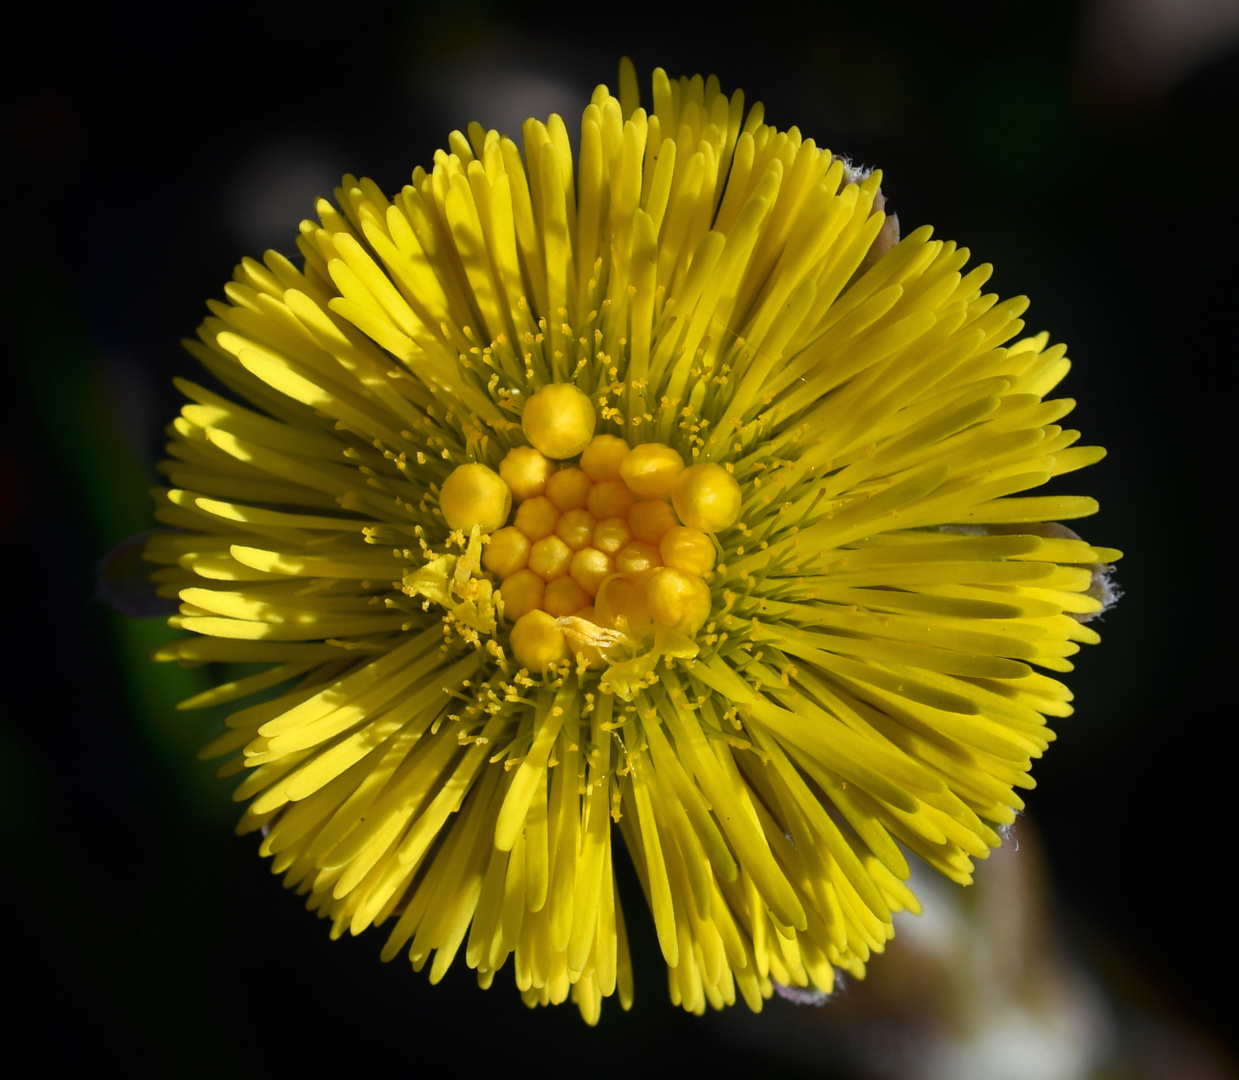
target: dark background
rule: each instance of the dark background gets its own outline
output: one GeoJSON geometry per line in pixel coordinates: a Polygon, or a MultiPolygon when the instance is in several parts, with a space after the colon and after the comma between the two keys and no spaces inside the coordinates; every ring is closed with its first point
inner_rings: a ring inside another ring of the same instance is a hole
{"type": "Polygon", "coordinates": [[[614,85],[618,56],[633,56],[647,94],[650,69],[709,74],[765,103],[767,120],[885,171],[884,191],[907,231],[926,221],[997,267],[991,289],[1034,298],[1028,325],[1069,343],[1076,365],[1063,390],[1081,401],[1070,422],[1111,454],[1076,483],[1103,504],[1085,536],[1127,551],[1118,576],[1127,593],[1070,679],[1078,709],[1037,771],[1029,807],[1054,884],[1051,910],[1061,936],[1131,1025],[1165,1024],[1221,1060],[1234,1037],[1233,807],[1235,400],[1234,295],[1239,59],[1226,25],[1169,31],[1146,13],[1155,1],[762,5],[734,20],[708,8],[538,7],[464,0],[447,5],[100,5],[84,16],[46,5],[31,12],[36,28],[9,35],[3,99],[6,415],[0,427],[0,541],[3,545],[7,672],[0,738],[0,821],[8,924],[5,970],[24,1007],[4,1015],[25,1038],[5,1046],[36,1073],[82,1058],[190,1074],[312,1073],[346,1061],[411,1074],[455,1064],[515,1073],[573,1068],[610,1076],[665,1063],[736,1074],[812,1074],[813,1046],[751,1042],[737,1010],[697,1020],[671,1007],[643,904],[629,901],[638,1001],[627,1015],[609,1000],[598,1029],[586,1029],[571,1006],[527,1013],[504,970],[484,993],[459,959],[442,986],[378,958],[383,931],[334,943],[230,826],[238,811],[195,753],[220,717],[173,711],[208,675],[148,665],[144,653],[170,634],[158,620],[124,620],[97,598],[96,564],[122,538],[153,525],[148,494],[166,423],[180,406],[170,380],[197,367],[179,348],[242,255],[291,248],[297,224],[348,170],[393,189],[471,118],[513,129],[523,115],[562,110],[571,132],[594,84],[614,85]]]}

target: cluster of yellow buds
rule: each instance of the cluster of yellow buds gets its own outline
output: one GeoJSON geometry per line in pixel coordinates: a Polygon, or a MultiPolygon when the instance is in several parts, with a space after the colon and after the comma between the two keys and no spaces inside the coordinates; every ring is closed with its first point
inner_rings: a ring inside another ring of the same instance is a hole
{"type": "Polygon", "coordinates": [[[637,640],[652,622],[693,635],[709,617],[712,597],[704,578],[713,568],[717,552],[711,535],[736,523],[742,505],[739,484],[725,468],[712,463],[687,466],[675,448],[659,443],[630,444],[616,435],[594,434],[596,419],[590,398],[570,384],[551,384],[532,396],[524,408],[523,428],[530,445],[514,448],[502,460],[498,473],[479,463],[462,464],[445,480],[439,503],[449,527],[469,532],[475,525],[491,536],[482,553],[482,566],[499,580],[505,617],[512,622],[511,651],[519,664],[537,672],[576,653],[599,665],[607,643],[637,640]]]}

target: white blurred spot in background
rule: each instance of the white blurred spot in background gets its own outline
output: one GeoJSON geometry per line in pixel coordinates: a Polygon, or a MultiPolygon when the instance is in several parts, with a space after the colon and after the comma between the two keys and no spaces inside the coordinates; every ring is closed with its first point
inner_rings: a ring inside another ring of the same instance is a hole
{"type": "Polygon", "coordinates": [[[1222,1051],[1160,1006],[1124,966],[1109,962],[1112,951],[1106,941],[1065,933],[1039,840],[1027,818],[1019,819],[1020,846],[1011,841],[976,866],[976,885],[963,889],[913,860],[909,885],[922,902],[923,915],[896,914],[896,936],[882,955],[873,957],[864,981],[845,979],[824,1009],[805,1008],[776,997],[758,1018],[736,1007],[713,1025],[718,1035],[808,1065],[833,1080],[1234,1080],[1222,1051]]]}
{"type": "MultiPolygon", "coordinates": [[[[554,112],[564,117],[570,136],[575,139],[574,125],[579,128],[582,97],[582,88],[575,83],[544,72],[496,63],[483,62],[453,71],[446,79],[441,72],[426,84],[426,98],[445,125],[444,135],[453,127],[463,131],[469,122],[476,121],[488,130],[493,129],[512,138],[520,147],[521,124],[531,116],[544,121],[554,112]]],[[[585,89],[584,96],[588,100],[590,87],[585,89]]]]}
{"type": "Polygon", "coordinates": [[[1239,0],[1093,0],[1083,24],[1080,59],[1090,78],[1115,95],[1137,101],[1157,97],[1239,42],[1239,0]]]}
{"type": "MultiPolygon", "coordinates": [[[[564,116],[575,152],[582,96],[587,98],[592,87],[496,58],[497,50],[483,49],[463,61],[459,56],[448,65],[423,65],[404,105],[417,114],[418,126],[433,133],[422,145],[410,146],[409,170],[416,165],[431,168],[435,151],[447,146],[447,133],[474,120],[509,136],[522,147],[521,126],[530,116],[545,120],[552,112],[564,116]]],[[[338,146],[305,135],[286,135],[256,147],[231,170],[223,208],[224,221],[244,252],[256,257],[269,248],[294,256],[298,226],[303,219],[316,217],[314,200],[321,196],[331,197],[346,169],[366,176],[364,163],[348,160],[338,146]]],[[[407,112],[393,107],[393,137],[406,137],[407,112]]]]}
{"type": "Polygon", "coordinates": [[[229,179],[224,201],[224,220],[239,242],[241,252],[255,257],[272,248],[286,255],[295,255],[295,240],[301,220],[317,217],[314,208],[316,199],[322,196],[331,197],[343,174],[334,154],[318,140],[284,136],[257,148],[236,167],[229,179]]]}

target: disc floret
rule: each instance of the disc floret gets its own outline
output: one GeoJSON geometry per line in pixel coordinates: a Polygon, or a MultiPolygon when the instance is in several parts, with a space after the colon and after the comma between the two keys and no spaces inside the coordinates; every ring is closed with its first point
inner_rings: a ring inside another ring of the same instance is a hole
{"type": "Polygon", "coordinates": [[[733,525],[739,516],[742,494],[738,481],[723,467],[713,462],[689,467],[677,475],[670,495],[676,512],[685,525],[707,533],[714,533],[733,525]]]}
{"type": "Polygon", "coordinates": [[[440,506],[449,529],[462,531],[467,534],[476,526],[484,532],[496,530],[505,523],[511,507],[512,491],[502,477],[484,464],[467,462],[454,470],[444,482],[440,495],[440,506]]]}
{"type": "Polygon", "coordinates": [[[571,384],[555,383],[544,387],[531,396],[525,406],[522,419],[523,429],[532,446],[550,459],[561,460],[576,456],[586,448],[593,436],[596,424],[596,417],[592,403],[583,392],[571,384]]]}
{"type": "Polygon", "coordinates": [[[527,401],[522,426],[533,445],[512,448],[500,462],[498,472],[475,462],[460,466],[444,481],[441,505],[449,528],[480,526],[490,531],[480,564],[497,581],[515,660],[535,674],[577,655],[592,664],[632,653],[646,632],[661,626],[692,636],[707,622],[713,600],[705,578],[714,568],[717,550],[710,534],[733,525],[740,511],[739,487],[727,471],[715,465],[685,467],[683,456],[670,445],[651,441],[633,446],[616,434],[593,434],[593,412],[587,418],[579,405],[590,400],[572,385],[551,383],[527,401]]]}

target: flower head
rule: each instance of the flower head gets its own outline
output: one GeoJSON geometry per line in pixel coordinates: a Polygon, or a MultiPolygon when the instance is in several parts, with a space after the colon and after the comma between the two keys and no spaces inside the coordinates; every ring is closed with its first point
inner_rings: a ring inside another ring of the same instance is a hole
{"type": "Polygon", "coordinates": [[[509,960],[527,1003],[575,1001],[591,1023],[615,990],[626,1008],[633,993],[623,917],[613,881],[614,837],[622,837],[648,899],[675,1001],[695,1012],[742,998],[756,1010],[775,984],[829,991],[837,969],[857,975],[892,934],[892,912],[918,906],[906,884],[909,851],[963,883],[1020,808],[1030,763],[1053,738],[1043,717],[1068,715],[1070,694],[1054,677],[1092,631],[1094,571],[1117,556],[1050,522],[1092,514],[1091,498],[1023,493],[1103,456],[1058,424],[1073,402],[1044,399],[1069,369],[1062,347],[1022,334],[1025,303],[982,293],[989,267],[963,272],[969,253],[921,228],[897,243],[874,173],[860,172],[706,80],[654,77],[652,110],[641,109],[632,65],[622,66],[619,100],[600,85],[584,113],[576,167],[562,119],[525,123],[523,146],[473,123],[390,200],[371,180],[348,178],[299,235],[300,265],[275,253],[242,263],[189,348],[236,400],[184,380],[158,516],[169,526],[146,549],[189,637],[158,651],[159,659],[270,664],[185,703],[244,702],[206,752],[221,756],[273,867],[341,934],[387,923],[386,959],[404,951],[436,981],[460,953],[485,987],[509,960]]]}

